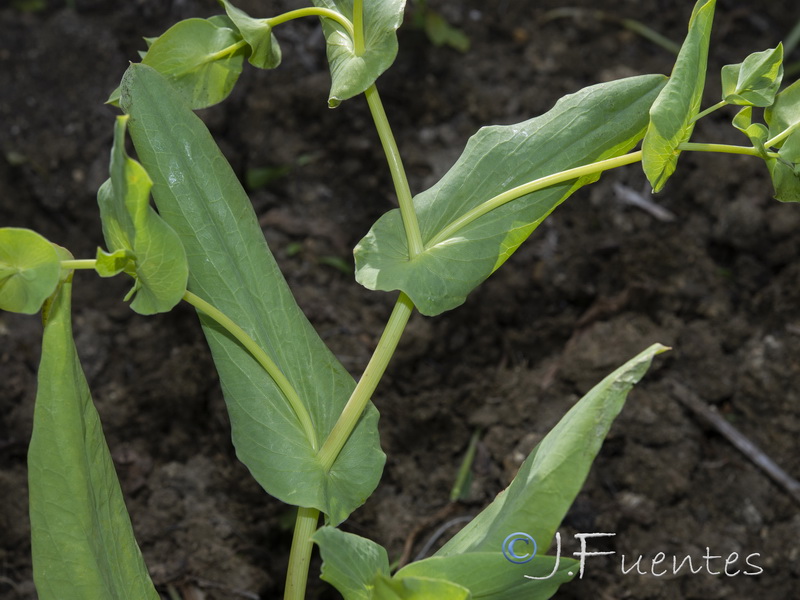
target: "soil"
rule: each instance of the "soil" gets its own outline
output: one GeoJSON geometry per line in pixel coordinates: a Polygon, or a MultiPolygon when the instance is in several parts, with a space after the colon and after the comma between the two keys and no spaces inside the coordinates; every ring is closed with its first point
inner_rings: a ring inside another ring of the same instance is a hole
{"type": "MultiPolygon", "coordinates": [[[[666,220],[624,202],[624,190],[642,192],[645,178],[635,166],[609,174],[565,203],[465,305],[436,319],[415,316],[375,398],[387,463],[381,486],[343,527],[382,543],[394,559],[417,528],[416,553],[443,521],[476,513],[507,485],[524,456],[574,402],[605,374],[656,340],[671,346],[630,396],[561,530],[564,556],[580,549],[574,532],[616,533],[590,542],[588,548],[617,554],[589,557],[583,578],[561,588],[559,599],[795,599],[800,589],[800,514],[796,500],[685,405],[677,384],[721,415],[790,474],[800,478],[800,208],[774,202],[764,166],[748,156],[683,155],[678,174],[653,201],[673,215],[666,220]],[[469,498],[442,517],[459,464],[474,429],[482,429],[469,498]],[[714,575],[734,551],[740,559],[727,570],[757,572],[743,561],[750,554],[760,574],[714,575]],[[671,575],[672,559],[689,555],[701,572],[671,575]],[[643,574],[621,572],[622,554],[627,570],[640,554],[643,574]],[[661,551],[666,562],[650,569],[661,551]]],[[[141,548],[162,597],[171,590],[183,599],[280,598],[291,537],[291,510],[266,495],[234,457],[222,395],[195,316],[186,306],[158,317],[138,317],[121,300],[128,282],[76,275],[75,322],[77,345],[103,421],[141,548]]],[[[393,302],[393,295],[365,291],[347,273],[352,248],[378,216],[394,205],[393,189],[363,100],[352,100],[333,111],[326,107],[329,79],[319,25],[311,19],[280,27],[284,64],[272,73],[248,69],[228,102],[201,113],[240,176],[267,166],[289,172],[250,193],[268,240],[312,324],[355,377],[365,366],[393,302]]],[[[91,257],[102,242],[95,191],[105,177],[114,110],[102,104],[146,36],[157,35],[179,19],[220,12],[212,0],[54,1],[4,3],[0,17],[0,225],[32,227],[79,257],[91,257]]],[[[598,81],[671,69],[673,55],[616,23],[589,15],[545,19],[560,2],[430,0],[428,5],[466,33],[472,45],[467,53],[433,45],[410,17],[401,31],[398,61],[379,83],[414,189],[424,190],[442,175],[480,125],[517,122],[546,111],[561,96],[598,81]]],[[[41,327],[38,318],[2,313],[0,322],[0,599],[35,599],[31,569],[25,457],[31,428],[41,327]]],[[[796,1],[718,0],[705,105],[717,101],[719,67],[776,44],[800,17],[796,1]]],[[[676,42],[684,37],[691,2],[575,0],[571,5],[645,22],[676,42]]],[[[741,144],[723,110],[699,123],[696,139],[741,144]]],[[[303,5],[293,0],[238,3],[253,15],[268,16],[303,5]]],[[[314,563],[309,598],[336,598],[336,594],[317,579],[314,563]]]]}

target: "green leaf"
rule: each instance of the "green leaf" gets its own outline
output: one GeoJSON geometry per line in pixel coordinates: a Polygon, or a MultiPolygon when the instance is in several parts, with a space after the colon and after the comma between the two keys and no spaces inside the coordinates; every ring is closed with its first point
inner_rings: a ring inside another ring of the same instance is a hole
{"type": "Polygon", "coordinates": [[[724,66],[721,71],[722,85],[722,99],[729,104],[762,107],[771,106],[780,87],[783,75],[783,47],[780,43],[776,48],[754,53],[747,57],[742,63],[724,66]]]}
{"type": "MultiPolygon", "coordinates": [[[[241,73],[248,46],[238,31],[228,26],[230,22],[216,17],[209,19],[190,18],[177,23],[153,40],[141,62],[154,68],[171,81],[194,109],[204,108],[220,102],[229,95],[241,73]]],[[[108,104],[119,105],[121,91],[118,87],[107,100],[108,104]]]]}
{"type": "Polygon", "coordinates": [[[134,288],[129,296],[134,296],[130,308],[144,315],[170,311],[183,298],[188,278],[188,261],[179,237],[149,204],[149,195],[152,183],[145,169],[127,155],[124,145],[128,116],[120,116],[116,119],[110,165],[110,177],[97,192],[104,237],[111,255],[98,254],[98,274],[108,276],[124,270],[136,278],[134,288]]]}
{"type": "Polygon", "coordinates": [[[379,575],[374,582],[373,592],[370,598],[376,600],[467,600],[473,598],[469,590],[457,584],[443,579],[409,576],[401,578],[393,578],[383,575],[379,575]]]}
{"type": "Polygon", "coordinates": [[[747,135],[766,163],[773,185],[776,199],[783,202],[800,202],[800,130],[796,121],[792,123],[793,114],[790,108],[792,103],[786,103],[786,96],[780,104],[776,113],[773,106],[768,117],[776,133],[790,132],[785,138],[776,144],[780,149],[777,157],[765,147],[771,135],[771,131],[761,123],[752,123],[752,107],[744,107],[733,119],[733,125],[747,135]]]}
{"type": "Polygon", "coordinates": [[[533,450],[510,485],[496,497],[494,501],[438,551],[435,556],[447,557],[474,552],[497,552],[502,550],[503,542],[510,533],[524,532],[532,536],[540,548],[548,548],[558,527],[581,487],[612,423],[621,410],[629,391],[643,376],[650,366],[653,357],[667,349],[659,344],[654,344],[609,375],[591,390],[574,406],[533,450]]]}
{"type": "Polygon", "coordinates": [[[297,305],[265,241],[249,199],[202,121],[196,117],[161,75],[144,65],[131,65],[123,78],[122,108],[131,116],[130,130],[139,157],[154,180],[153,194],[162,217],[177,231],[187,252],[190,266],[189,289],[224,312],[256,341],[281,369],[306,405],[316,432],[316,440],[308,439],[284,395],[253,357],[209,319],[201,318],[218,369],[231,420],[233,442],[240,458],[267,492],[287,503],[321,509],[334,524],[339,523],[371,494],[380,478],[385,457],[380,449],[377,428],[378,411],[370,404],[329,473],[322,468],[317,453],[354,388],[354,380],[322,342],[297,305]]]}
{"type": "Polygon", "coordinates": [[[775,191],[775,199],[784,202],[800,202],[800,129],[796,129],[780,144],[779,156],[767,158],[767,165],[769,169],[775,191]]]}
{"type": "MultiPolygon", "coordinates": [[[[774,103],[764,111],[764,116],[769,128],[770,138],[773,138],[791,129],[795,131],[800,125],[800,79],[786,88],[777,95],[774,103]]],[[[781,148],[782,141],[775,146],[781,148]]]]}
{"type": "Polygon", "coordinates": [[[319,545],[323,562],[321,578],[336,588],[346,600],[428,600],[434,598],[438,600],[468,600],[471,596],[469,591],[461,585],[436,577],[411,575],[401,578],[391,578],[386,549],[372,541],[354,534],[344,532],[333,527],[326,526],[318,529],[313,536],[313,541],[319,545]]]}
{"type": "Polygon", "coordinates": [[[102,277],[112,277],[122,272],[126,272],[133,277],[136,277],[135,269],[136,265],[135,255],[129,250],[123,248],[111,253],[106,253],[102,249],[98,248],[96,255],[95,271],[102,277]]]}
{"type": "Polygon", "coordinates": [[[561,585],[573,579],[578,571],[578,561],[571,558],[537,555],[531,561],[524,564],[509,563],[499,548],[494,552],[471,552],[443,557],[435,556],[412,563],[403,568],[394,576],[401,581],[407,577],[420,576],[457,582],[471,592],[474,597],[483,600],[516,600],[520,598],[534,598],[538,600],[545,600],[551,597],[561,585]],[[536,581],[527,577],[537,577],[536,581]]]}
{"type": "Polygon", "coordinates": [[[323,562],[321,572],[321,578],[336,588],[346,600],[369,600],[373,597],[371,589],[379,575],[389,576],[390,570],[387,554],[383,547],[370,540],[354,534],[344,532],[334,527],[323,526],[314,533],[312,539],[320,548],[320,552],[323,562]]]}
{"type": "Polygon", "coordinates": [[[134,536],[114,467],[73,342],[70,312],[71,282],[67,281],[60,288],[46,310],[33,428],[28,457],[31,531],[34,578],[39,600],[81,600],[90,599],[126,600],[131,598],[158,600],[134,536]]]}
{"type": "Polygon", "coordinates": [[[650,123],[643,142],[643,169],[655,193],[660,191],[675,170],[680,152],[677,146],[689,140],[694,128],[695,118],[699,113],[706,76],[709,42],[716,0],[697,0],[690,21],[688,34],[684,41],[669,80],[650,109],[650,123]]]}
{"type": "Polygon", "coordinates": [[[762,123],[753,123],[752,119],[753,115],[752,106],[746,106],[737,113],[732,121],[733,126],[745,134],[753,144],[762,154],[766,159],[766,154],[765,143],[769,137],[768,129],[762,123]]]}
{"type": "Polygon", "coordinates": [[[36,232],[26,229],[5,227],[0,229],[0,310],[28,314],[35,314],[41,309],[44,302],[56,290],[61,278],[61,263],[62,257],[55,246],[36,232]]]}
{"type": "Polygon", "coordinates": [[[281,63],[281,52],[280,47],[272,32],[272,27],[264,20],[254,19],[241,10],[235,7],[226,0],[218,0],[225,9],[228,17],[251,48],[251,52],[248,60],[253,66],[263,69],[274,69],[281,63]]]}
{"type": "MultiPolygon", "coordinates": [[[[321,19],[324,33],[327,41],[327,54],[331,72],[332,82],[328,103],[330,107],[336,107],[343,101],[362,93],[373,84],[382,73],[394,62],[398,49],[396,31],[402,23],[406,0],[363,0],[363,17],[364,53],[357,55],[353,40],[341,24],[331,19],[325,18],[321,19]]],[[[339,12],[352,23],[353,17],[353,0],[312,0],[315,6],[339,12]]]]}
{"type": "Polygon", "coordinates": [[[537,179],[626,153],[641,139],[648,122],[648,109],[666,80],[661,75],[646,75],[592,86],[563,98],[547,114],[516,125],[485,127],[470,139],[463,154],[439,182],[413,199],[426,249],[411,261],[399,209],[382,216],[355,248],[356,278],[365,287],[375,290],[403,290],[424,315],[435,315],[460,305],[468,294],[504,262],[543,220],[574,191],[598,178],[598,173],[544,188],[511,201],[462,226],[456,225],[460,220],[495,196],[537,179]]]}
{"type": "Polygon", "coordinates": [[[453,26],[439,13],[426,8],[424,18],[424,30],[429,40],[436,46],[448,46],[462,53],[469,51],[470,41],[467,35],[460,29],[453,26]]]}
{"type": "Polygon", "coordinates": [[[496,600],[513,600],[523,594],[543,600],[552,596],[561,584],[571,579],[576,573],[576,561],[562,558],[558,541],[556,557],[534,555],[531,561],[521,564],[511,562],[503,556],[505,542],[510,535],[521,532],[533,538],[542,553],[549,547],[558,527],[580,490],[610,427],[623,406],[629,391],[647,371],[655,355],[667,349],[656,343],[622,366],[587,393],[561,420],[533,450],[510,485],[483,511],[430,558],[406,566],[396,574],[397,579],[409,575],[434,577],[456,582],[470,590],[475,597],[496,600]],[[537,580],[527,579],[524,575],[541,578],[537,580]]]}
{"type": "Polygon", "coordinates": [[[796,165],[789,165],[779,159],[769,158],[767,162],[775,192],[774,198],[782,202],[800,202],[800,174],[796,165]]]}

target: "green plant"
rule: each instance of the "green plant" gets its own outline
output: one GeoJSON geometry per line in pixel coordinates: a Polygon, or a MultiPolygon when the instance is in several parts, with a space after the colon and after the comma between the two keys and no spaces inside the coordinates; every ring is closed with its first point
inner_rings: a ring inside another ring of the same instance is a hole
{"type": "Polygon", "coordinates": [[[223,384],[238,454],[267,492],[299,508],[287,584],[287,598],[302,598],[312,540],[319,544],[325,562],[322,576],[349,598],[509,596],[522,592],[546,598],[574,572],[575,562],[537,555],[525,568],[526,575],[550,578],[531,582],[502,555],[503,540],[514,531],[526,531],[546,547],[582,484],[592,460],[631,386],[641,377],[660,347],[652,347],[618,370],[587,395],[537,447],[506,492],[432,558],[411,564],[392,576],[385,551],[372,542],[334,528],[369,497],[379,478],[384,458],[378,445],[375,409],[368,403],[414,307],[431,316],[453,308],[507,259],[542,220],[576,189],[595,180],[604,170],[641,161],[654,187],[660,189],[675,169],[680,151],[692,150],[743,153],[764,159],[781,200],[798,200],[800,93],[797,83],[778,94],[781,77],[781,46],[723,69],[723,104],[743,106],[733,122],[752,142],[747,148],[689,142],[696,120],[711,110],[699,110],[714,1],[699,1],[672,77],[644,76],[593,86],[563,99],[547,114],[514,126],[484,128],[470,142],[462,158],[433,188],[412,198],[374,81],[393,61],[404,2],[317,2],[315,7],[265,20],[251,19],[225,2],[226,16],[182,22],[153,41],[141,64],[130,66],[116,95],[125,115],[117,119],[109,179],[98,195],[107,250],[88,260],[77,260],[31,231],[7,228],[0,232],[0,307],[29,314],[43,309],[45,327],[39,389],[30,455],[31,506],[36,580],[41,598],[156,597],[135,544],[100,426],[72,342],[69,303],[74,270],[93,269],[103,277],[125,272],[134,278],[130,307],[143,315],[167,311],[183,299],[197,307],[223,384]],[[291,17],[322,15],[333,74],[331,105],[365,92],[395,179],[400,207],[380,219],[356,249],[357,279],[369,288],[401,292],[374,356],[357,385],[329,352],[298,309],[267,248],[247,198],[193,109],[220,101],[230,92],[246,58],[262,69],[276,66],[281,54],[271,30],[291,17]],[[129,129],[142,166],[127,156],[123,141],[129,129]],[[753,122],[754,108],[765,107],[766,125],[753,122]],[[159,214],[148,205],[151,185],[159,214]],[[316,529],[321,511],[327,525],[316,529]]]}

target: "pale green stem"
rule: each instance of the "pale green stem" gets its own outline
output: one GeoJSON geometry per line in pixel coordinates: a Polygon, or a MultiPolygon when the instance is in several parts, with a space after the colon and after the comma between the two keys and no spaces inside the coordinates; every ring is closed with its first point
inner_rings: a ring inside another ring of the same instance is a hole
{"type": "Polygon", "coordinates": [[[300,600],[304,599],[313,544],[311,537],[317,529],[319,514],[318,509],[299,507],[298,510],[290,553],[284,595],[284,600],[300,600]]]}
{"type": "Polygon", "coordinates": [[[71,270],[88,269],[94,269],[96,265],[96,259],[75,259],[71,260],[65,260],[61,261],[61,268],[71,270]]]}
{"type": "MultiPolygon", "coordinates": [[[[642,151],[640,150],[617,157],[611,158],[546,176],[526,183],[506,191],[477,206],[460,217],[443,229],[428,242],[426,249],[432,247],[449,239],[463,228],[482,216],[499,207],[523,196],[551,186],[582,177],[638,162],[642,159],[642,151]]],[[[678,151],[698,151],[762,156],[756,148],[722,144],[710,144],[685,142],[678,146],[678,151]]],[[[770,156],[778,156],[774,153],[766,153],[770,156]]]]}
{"type": "Polygon", "coordinates": [[[405,327],[414,308],[413,302],[405,294],[401,293],[373,354],[362,376],[318,454],[318,458],[324,469],[329,470],[333,465],[336,459],[356,425],[383,375],[399,341],[405,327]]]}
{"type": "Polygon", "coordinates": [[[291,11],[262,21],[273,27],[295,19],[312,16],[328,18],[340,24],[347,32],[351,39],[355,40],[356,36],[353,24],[345,17],[340,13],[329,9],[317,7],[309,7],[291,11]]]}
{"type": "Polygon", "coordinates": [[[427,243],[427,249],[450,238],[463,228],[482,216],[499,207],[520,197],[551,186],[589,175],[641,161],[642,151],[637,151],[625,155],[604,160],[539,178],[506,191],[477,206],[454,221],[442,230],[427,243]]]}
{"type": "Polygon", "coordinates": [[[354,52],[356,56],[362,56],[365,51],[365,45],[363,21],[363,0],[354,0],[353,11],[353,25],[354,33],[353,37],[354,47],[354,52]]]}
{"type": "Polygon", "coordinates": [[[275,363],[253,339],[237,324],[220,310],[201,298],[187,290],[184,295],[183,299],[215,321],[236,339],[258,362],[270,376],[287,399],[303,429],[306,436],[313,449],[317,451],[318,445],[315,431],[309,414],[296,391],[285,375],[275,363]]]}
{"type": "Polygon", "coordinates": [[[790,135],[796,130],[800,127],[800,121],[798,121],[774,137],[770,139],[765,142],[765,147],[772,147],[786,139],[790,135]]]}
{"type": "Polygon", "coordinates": [[[396,192],[408,245],[409,260],[413,259],[424,249],[418,221],[415,213],[411,194],[401,157],[375,84],[373,84],[364,92],[383,148],[385,153],[396,192]]]}
{"type": "Polygon", "coordinates": [[[727,103],[723,100],[714,105],[711,106],[704,110],[699,113],[694,117],[693,122],[695,122],[713,112],[727,105],[727,103]]]}
{"type": "MultiPolygon", "coordinates": [[[[750,147],[722,144],[684,142],[678,145],[678,151],[690,151],[709,152],[733,154],[747,155],[759,157],[763,155],[754,147],[750,147]]],[[[773,153],[766,153],[770,156],[778,156],[773,153]]]]}

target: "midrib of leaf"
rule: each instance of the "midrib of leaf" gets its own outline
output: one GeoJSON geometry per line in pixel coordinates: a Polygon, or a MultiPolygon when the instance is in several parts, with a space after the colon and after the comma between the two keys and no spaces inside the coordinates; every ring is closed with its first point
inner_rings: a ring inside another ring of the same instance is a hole
{"type": "Polygon", "coordinates": [[[210,53],[205,55],[199,60],[180,71],[175,72],[172,76],[174,78],[180,78],[190,74],[209,64],[228,57],[240,49],[247,45],[247,41],[241,40],[240,41],[214,53],[210,53]]]}
{"type": "MultiPolygon", "coordinates": [[[[609,169],[641,161],[641,150],[630,154],[610,159],[598,161],[538,178],[505,191],[471,209],[453,221],[434,235],[430,241],[426,243],[425,250],[431,249],[451,238],[479,218],[515,200],[521,199],[528,195],[544,189],[572,181],[577,182],[580,178],[602,172],[609,169]]],[[[517,229],[524,229],[531,224],[521,224],[517,229]]],[[[545,215],[533,223],[539,224],[546,216],[545,215]]]]}
{"type": "MultiPolygon", "coordinates": [[[[451,220],[428,238],[423,251],[429,250],[451,238],[479,218],[508,203],[522,198],[537,191],[574,180],[625,164],[630,164],[641,159],[641,152],[631,153],[626,161],[609,167],[602,165],[606,161],[599,160],[583,165],[563,170],[555,170],[552,166],[556,158],[546,159],[541,165],[539,171],[549,173],[504,191],[477,205],[451,220]],[[572,172],[582,170],[573,176],[572,172]],[[591,167],[597,166],[596,171],[591,167]]],[[[576,148],[580,149],[584,144],[584,138],[574,138],[559,151],[568,156],[576,148]]],[[[508,154],[515,154],[528,140],[527,136],[520,140],[508,154]]],[[[479,170],[484,162],[492,160],[485,154],[475,163],[475,169],[479,170]]],[[[590,137],[593,133],[603,129],[604,124],[596,123],[585,137],[590,137]]],[[[557,118],[556,114],[540,125],[540,129],[544,129],[557,118]]],[[[582,116],[578,114],[569,123],[562,127],[560,131],[568,131],[570,123],[582,116]]],[[[478,151],[477,147],[464,157],[465,162],[478,151]]],[[[435,204],[442,190],[438,189],[430,204],[435,204]]],[[[603,156],[613,152],[612,148],[598,155],[603,156]]],[[[508,178],[513,178],[513,172],[508,178]]],[[[525,228],[527,224],[519,228],[525,228]]]]}

